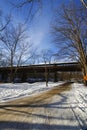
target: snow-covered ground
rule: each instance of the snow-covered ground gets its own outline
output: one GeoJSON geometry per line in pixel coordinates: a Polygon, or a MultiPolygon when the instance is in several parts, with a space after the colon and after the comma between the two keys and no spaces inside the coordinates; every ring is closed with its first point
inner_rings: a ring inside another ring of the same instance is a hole
{"type": "Polygon", "coordinates": [[[14,83],[16,84],[8,83],[0,84],[0,102],[5,102],[11,100],[12,100],[23,97],[27,96],[31,96],[32,94],[36,94],[40,92],[46,91],[57,85],[61,84],[62,82],[55,83],[51,82],[49,82],[47,87],[46,88],[46,83],[44,82],[39,82],[31,84],[27,83],[14,83]]]}
{"type": "MultiPolygon", "coordinates": [[[[79,128],[78,129],[81,130],[87,130],[87,86],[85,86],[82,84],[77,83],[73,83],[72,85],[72,89],[65,94],[67,98],[66,104],[67,103],[69,107],[72,111],[75,119],[78,123],[79,128]]],[[[69,115],[70,117],[70,112],[69,115]]],[[[71,118],[72,120],[72,115],[71,118]]],[[[63,95],[64,97],[64,94],[63,95]]],[[[77,127],[76,129],[77,130],[77,127]]]]}
{"type": "MultiPolygon", "coordinates": [[[[30,106],[24,109],[24,106],[23,109],[21,105],[21,107],[13,106],[9,108],[9,106],[5,107],[6,106],[1,107],[1,116],[0,120],[1,120],[0,126],[0,130],[4,130],[7,128],[11,128],[11,130],[14,128],[14,130],[23,128],[23,130],[30,128],[30,130],[42,130],[40,129],[47,130],[87,130],[87,87],[82,84],[76,83],[72,83],[71,85],[71,89],[63,92],[59,94],[56,94],[49,98],[45,103],[43,98],[42,104],[35,104],[31,104],[31,108],[30,106]],[[3,115],[4,112],[4,117],[3,115]],[[2,121],[5,120],[4,122],[2,121]],[[16,123],[15,121],[16,119],[16,123]]],[[[16,99],[19,98],[35,94],[42,93],[43,91],[47,91],[55,86],[60,84],[64,82],[52,83],[50,82],[47,88],[44,82],[39,82],[41,83],[28,84],[30,83],[6,84],[0,84],[0,102],[3,102],[16,99]]]]}

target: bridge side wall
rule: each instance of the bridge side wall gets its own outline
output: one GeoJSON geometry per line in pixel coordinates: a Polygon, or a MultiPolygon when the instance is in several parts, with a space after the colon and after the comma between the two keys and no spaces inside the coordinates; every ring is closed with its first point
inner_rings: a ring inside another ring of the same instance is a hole
{"type": "MultiPolygon", "coordinates": [[[[82,81],[83,79],[82,72],[75,72],[77,71],[73,72],[63,72],[57,71],[55,72],[50,72],[48,75],[48,81],[54,81],[52,82],[63,81],[68,81],[66,80],[71,81],[71,80],[74,81],[82,81]]],[[[28,82],[28,79],[36,79],[37,81],[40,80],[45,81],[45,73],[43,72],[30,73],[25,71],[26,72],[20,72],[16,73],[14,81],[15,80],[19,80],[15,82],[28,82]]],[[[9,79],[10,75],[9,71],[8,73],[2,72],[4,73],[0,73],[0,82],[10,82],[9,79]]]]}

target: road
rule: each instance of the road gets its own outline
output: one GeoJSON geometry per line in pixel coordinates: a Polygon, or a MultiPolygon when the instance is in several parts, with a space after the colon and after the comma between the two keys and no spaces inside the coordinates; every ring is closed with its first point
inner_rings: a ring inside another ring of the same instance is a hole
{"type": "Polygon", "coordinates": [[[72,91],[72,84],[70,83],[65,83],[65,84],[57,86],[56,85],[53,89],[34,96],[23,98],[13,101],[11,101],[7,103],[0,104],[0,130],[84,130],[82,129],[86,130],[86,125],[82,124],[83,118],[82,116],[82,119],[78,119],[78,114],[76,110],[77,108],[76,109],[77,100],[73,100],[74,98],[74,94],[72,91]]]}

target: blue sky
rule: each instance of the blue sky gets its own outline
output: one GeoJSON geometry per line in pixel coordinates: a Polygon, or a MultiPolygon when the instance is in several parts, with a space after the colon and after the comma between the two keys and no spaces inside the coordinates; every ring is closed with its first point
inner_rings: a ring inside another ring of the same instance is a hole
{"type": "MultiPolygon", "coordinates": [[[[44,0],[44,3],[43,10],[42,10],[35,15],[35,17],[34,17],[32,22],[28,22],[27,24],[28,32],[27,32],[30,38],[31,38],[31,42],[33,43],[35,47],[39,48],[38,51],[40,51],[44,49],[46,49],[51,50],[55,52],[56,50],[55,44],[52,43],[52,39],[50,33],[50,26],[52,21],[53,15],[53,11],[59,6],[63,3],[67,3],[66,4],[70,2],[71,1],[75,1],[77,5],[78,4],[80,3],[80,0],[53,0],[53,7],[50,3],[49,4],[50,0],[44,0]]],[[[18,10],[16,9],[13,10],[12,9],[12,7],[10,3],[11,2],[13,1],[11,0],[0,0],[0,9],[2,9],[5,14],[9,13],[10,10],[12,10],[12,12],[13,18],[13,23],[16,24],[20,22],[24,22],[24,21],[26,17],[25,17],[27,13],[28,9],[28,5],[27,7],[25,6],[21,9],[18,10]]],[[[14,3],[17,3],[17,0],[13,0],[14,3]]]]}

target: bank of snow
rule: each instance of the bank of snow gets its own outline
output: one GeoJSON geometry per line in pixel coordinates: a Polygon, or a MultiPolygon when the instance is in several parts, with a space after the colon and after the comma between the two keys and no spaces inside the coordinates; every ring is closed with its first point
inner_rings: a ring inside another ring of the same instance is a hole
{"type": "Polygon", "coordinates": [[[13,83],[0,84],[0,102],[5,102],[11,100],[12,100],[23,97],[33,95],[31,94],[36,94],[41,92],[46,91],[57,85],[61,84],[62,82],[55,83],[49,82],[48,86],[46,88],[46,83],[44,82],[39,82],[31,84],[27,83],[19,83],[11,84],[13,83]]]}
{"type": "MultiPolygon", "coordinates": [[[[87,130],[87,87],[82,84],[77,83],[73,83],[72,85],[72,89],[68,92],[67,92],[66,96],[67,95],[66,97],[68,97],[67,100],[68,98],[67,102],[69,106],[70,109],[71,107],[71,109],[76,121],[78,122],[79,130],[87,130]]],[[[77,128],[76,130],[78,130],[77,128]]],[[[63,95],[64,97],[64,94],[63,95]]],[[[69,114],[70,116],[70,113],[69,114]]]]}

